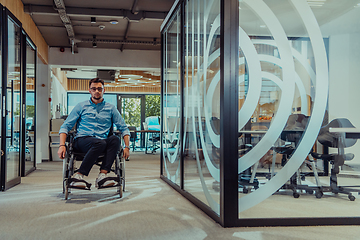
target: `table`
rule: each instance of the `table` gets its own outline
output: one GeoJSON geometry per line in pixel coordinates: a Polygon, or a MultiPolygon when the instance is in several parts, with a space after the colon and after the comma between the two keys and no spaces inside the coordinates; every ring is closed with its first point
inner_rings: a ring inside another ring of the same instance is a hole
{"type": "Polygon", "coordinates": [[[345,133],[345,137],[347,138],[358,139],[360,138],[360,129],[358,128],[336,128],[330,127],[329,130],[329,132],[334,133],[345,133]]]}
{"type": "MultiPolygon", "coordinates": [[[[130,132],[140,133],[144,133],[145,135],[145,154],[149,153],[147,151],[148,145],[147,147],[148,135],[150,133],[160,133],[160,131],[156,130],[130,130],[130,132]]],[[[155,148],[156,149],[157,149],[156,146],[155,142],[153,140],[153,152],[155,148]]],[[[159,141],[160,142],[161,142],[160,138],[159,141]]]]}
{"type": "Polygon", "coordinates": [[[267,132],[267,130],[242,130],[238,131],[238,137],[239,137],[243,134],[266,134],[267,132]]]}

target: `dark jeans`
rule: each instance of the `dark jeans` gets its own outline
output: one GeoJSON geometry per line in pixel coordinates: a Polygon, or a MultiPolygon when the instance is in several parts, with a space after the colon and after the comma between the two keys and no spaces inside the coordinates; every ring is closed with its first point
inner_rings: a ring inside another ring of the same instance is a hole
{"type": "Polygon", "coordinates": [[[113,135],[105,139],[99,139],[91,136],[81,137],[77,138],[74,143],[74,150],[78,152],[82,152],[86,154],[83,159],[82,163],[78,171],[78,172],[87,176],[93,166],[100,155],[105,155],[101,165],[100,170],[105,170],[109,172],[114,161],[117,153],[120,147],[120,139],[117,135],[113,135]]]}

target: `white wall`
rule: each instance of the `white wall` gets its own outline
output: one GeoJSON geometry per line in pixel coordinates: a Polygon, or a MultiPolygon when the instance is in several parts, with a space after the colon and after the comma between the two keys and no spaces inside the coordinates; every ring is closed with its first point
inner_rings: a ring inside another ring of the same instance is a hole
{"type": "Polygon", "coordinates": [[[49,102],[50,92],[50,69],[48,65],[43,64],[41,60],[37,57],[37,68],[36,91],[36,151],[36,164],[40,163],[44,160],[49,160],[49,134],[50,106],[49,102]]]}
{"type": "MultiPolygon", "coordinates": [[[[360,33],[353,33],[349,34],[343,34],[331,35],[329,38],[329,82],[330,80],[329,89],[329,121],[336,118],[346,118],[350,120],[355,127],[360,128],[360,109],[359,105],[360,101],[360,42],[360,33]]],[[[360,140],[353,147],[346,149],[346,152],[350,152],[355,154],[355,159],[348,163],[351,164],[360,164],[360,140]]]]}
{"type": "Polygon", "coordinates": [[[61,110],[60,114],[61,116],[66,114],[67,100],[67,93],[63,86],[61,84],[57,77],[55,75],[51,74],[51,80],[52,78],[51,85],[51,97],[52,101],[51,102],[52,106],[51,115],[52,118],[55,118],[55,116],[56,107],[59,103],[61,106],[61,110]]]}

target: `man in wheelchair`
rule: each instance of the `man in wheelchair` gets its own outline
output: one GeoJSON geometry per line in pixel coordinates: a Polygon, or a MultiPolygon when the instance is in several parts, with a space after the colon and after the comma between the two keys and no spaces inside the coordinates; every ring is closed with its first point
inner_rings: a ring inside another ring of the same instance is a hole
{"type": "Polygon", "coordinates": [[[60,144],[58,154],[61,159],[64,159],[66,155],[66,147],[65,143],[68,133],[76,125],[76,132],[73,146],[76,151],[86,153],[78,170],[69,180],[70,187],[81,188],[89,188],[90,184],[83,179],[88,174],[100,155],[104,155],[101,165],[99,174],[95,181],[97,188],[114,186],[116,183],[108,174],[120,148],[120,140],[118,136],[108,134],[112,129],[114,124],[121,133],[124,140],[125,146],[123,150],[123,156],[126,160],[129,156],[129,145],[130,133],[124,120],[115,106],[107,102],[102,98],[105,91],[104,86],[104,81],[98,78],[90,79],[89,86],[89,92],[91,95],[91,99],[77,104],[71,112],[61,127],[59,132],[60,136],[60,144]]]}

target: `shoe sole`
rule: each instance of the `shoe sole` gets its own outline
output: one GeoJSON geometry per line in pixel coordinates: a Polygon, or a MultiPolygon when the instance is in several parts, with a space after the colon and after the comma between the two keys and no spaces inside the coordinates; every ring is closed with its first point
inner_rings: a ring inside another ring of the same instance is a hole
{"type": "Polygon", "coordinates": [[[116,182],[112,182],[106,183],[106,181],[103,185],[99,186],[96,178],[95,186],[96,188],[100,188],[109,187],[116,185],[116,182]]]}
{"type": "Polygon", "coordinates": [[[70,187],[83,188],[85,189],[86,187],[86,185],[70,185],[70,187]]]}

